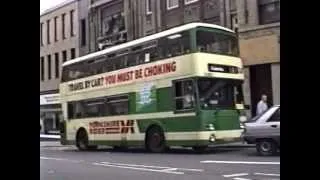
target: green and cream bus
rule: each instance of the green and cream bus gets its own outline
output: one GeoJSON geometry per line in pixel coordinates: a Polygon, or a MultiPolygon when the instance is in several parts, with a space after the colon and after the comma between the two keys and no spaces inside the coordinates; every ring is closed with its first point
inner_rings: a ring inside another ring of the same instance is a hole
{"type": "Polygon", "coordinates": [[[174,146],[192,147],[196,150],[204,150],[208,146],[212,144],[230,142],[239,140],[242,132],[240,125],[240,119],[244,111],[242,91],[242,85],[244,78],[242,61],[239,57],[239,53],[237,36],[233,31],[217,25],[201,23],[190,23],[135,40],[111,47],[64,63],[60,88],[60,95],[64,118],[61,129],[61,144],[75,145],[81,150],[95,148],[99,145],[106,145],[116,147],[143,146],[152,152],[163,152],[167,147],[174,146]]]}

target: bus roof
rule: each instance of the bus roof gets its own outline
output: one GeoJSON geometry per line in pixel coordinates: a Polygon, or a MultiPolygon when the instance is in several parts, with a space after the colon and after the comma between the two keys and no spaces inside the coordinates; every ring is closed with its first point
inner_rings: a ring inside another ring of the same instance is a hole
{"type": "Polygon", "coordinates": [[[176,27],[157,33],[141,38],[131,41],[118,45],[113,46],[109,48],[99,51],[83,56],[74,59],[66,62],[62,66],[67,66],[72,64],[77,63],[88,60],[89,59],[101,56],[108,53],[123,49],[140,44],[144,42],[147,42],[151,40],[156,39],[172,34],[180,32],[185,30],[192,29],[198,27],[205,27],[218,29],[234,33],[235,32],[227,28],[217,25],[205,23],[190,23],[188,24],[187,24],[176,27]]]}

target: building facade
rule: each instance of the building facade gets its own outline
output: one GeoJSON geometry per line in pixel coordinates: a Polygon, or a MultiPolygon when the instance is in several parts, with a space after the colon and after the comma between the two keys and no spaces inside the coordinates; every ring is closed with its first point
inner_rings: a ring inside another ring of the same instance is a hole
{"type": "Polygon", "coordinates": [[[128,40],[128,21],[130,21],[128,13],[126,12],[130,1],[128,0],[90,0],[89,7],[89,27],[90,41],[89,48],[90,52],[94,52],[111,46],[125,42],[128,40]]]}
{"type": "Polygon", "coordinates": [[[94,52],[105,48],[114,45],[162,31],[179,25],[191,22],[203,22],[215,24],[230,28],[238,32],[239,38],[240,53],[244,63],[245,69],[246,79],[243,86],[245,97],[245,103],[251,105],[251,110],[248,115],[255,115],[256,106],[262,94],[266,94],[268,97],[269,104],[280,104],[280,0],[91,0],[89,5],[90,13],[89,15],[90,23],[89,29],[90,33],[90,51],[94,52]]]}
{"type": "Polygon", "coordinates": [[[251,111],[252,115],[256,115],[256,106],[261,97],[262,93],[268,95],[268,102],[270,105],[275,104],[280,104],[280,0],[237,0],[237,9],[239,29],[239,39],[241,58],[242,56],[245,66],[246,80],[244,85],[244,89],[246,93],[245,101],[252,106],[251,111]]]}
{"type": "Polygon", "coordinates": [[[69,0],[57,6],[47,10],[40,15],[40,122],[42,125],[42,130],[48,132],[58,130],[59,122],[62,116],[61,106],[59,100],[59,86],[61,75],[61,65],[65,62],[69,60],[88,53],[88,45],[87,18],[88,14],[87,10],[88,4],[88,0],[69,0]]]}

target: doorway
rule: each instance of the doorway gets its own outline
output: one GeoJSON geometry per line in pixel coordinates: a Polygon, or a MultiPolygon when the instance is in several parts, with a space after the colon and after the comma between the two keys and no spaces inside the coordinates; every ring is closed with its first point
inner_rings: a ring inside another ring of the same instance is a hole
{"type": "Polygon", "coordinates": [[[263,94],[267,95],[267,99],[268,107],[269,107],[273,104],[272,83],[271,68],[271,64],[263,64],[261,65],[256,65],[250,66],[250,79],[251,99],[251,112],[253,116],[253,118],[256,114],[256,106],[259,101],[260,101],[261,97],[262,93],[263,94]]]}

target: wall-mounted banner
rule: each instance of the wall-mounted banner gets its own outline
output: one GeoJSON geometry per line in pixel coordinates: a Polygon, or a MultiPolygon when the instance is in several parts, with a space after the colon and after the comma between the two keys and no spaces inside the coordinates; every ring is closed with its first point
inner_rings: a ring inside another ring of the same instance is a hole
{"type": "Polygon", "coordinates": [[[60,102],[60,94],[49,94],[45,95],[40,95],[40,105],[46,105],[55,104],[59,104],[60,102]]]}

